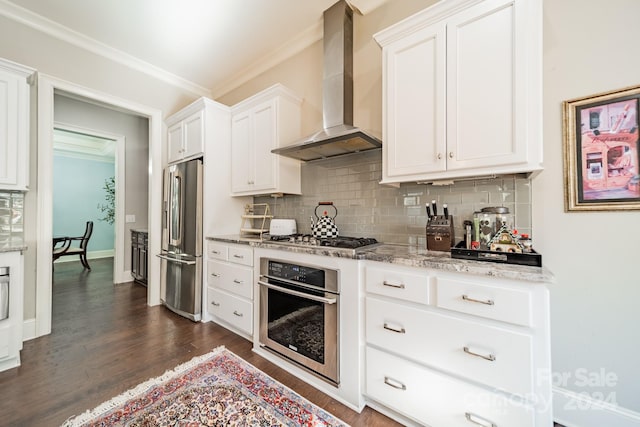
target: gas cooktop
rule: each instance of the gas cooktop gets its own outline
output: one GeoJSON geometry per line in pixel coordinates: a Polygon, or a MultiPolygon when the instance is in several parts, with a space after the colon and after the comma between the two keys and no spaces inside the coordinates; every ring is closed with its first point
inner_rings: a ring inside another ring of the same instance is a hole
{"type": "Polygon", "coordinates": [[[378,243],[375,238],[366,238],[341,236],[333,238],[317,238],[310,235],[302,234],[292,234],[294,235],[276,236],[270,236],[271,243],[280,243],[299,246],[307,246],[328,247],[348,249],[355,249],[367,247],[378,243]]]}

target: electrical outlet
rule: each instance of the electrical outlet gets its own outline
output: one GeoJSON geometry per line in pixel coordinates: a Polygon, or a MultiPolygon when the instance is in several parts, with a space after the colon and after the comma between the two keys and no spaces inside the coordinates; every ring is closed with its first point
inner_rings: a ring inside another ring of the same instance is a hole
{"type": "Polygon", "coordinates": [[[136,221],[135,215],[126,215],[125,220],[126,223],[135,223],[136,221]]]}

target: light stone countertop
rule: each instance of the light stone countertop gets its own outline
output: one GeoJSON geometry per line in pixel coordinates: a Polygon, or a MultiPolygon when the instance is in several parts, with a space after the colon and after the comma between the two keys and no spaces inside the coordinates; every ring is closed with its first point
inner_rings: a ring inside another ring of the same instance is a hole
{"type": "Polygon", "coordinates": [[[21,252],[27,250],[27,246],[23,244],[8,244],[6,245],[0,245],[0,253],[12,252],[19,251],[21,252]]]}
{"type": "Polygon", "coordinates": [[[243,238],[237,235],[227,236],[207,236],[207,240],[239,244],[246,244],[260,248],[283,250],[290,252],[356,259],[382,262],[411,267],[425,268],[450,272],[463,273],[514,280],[551,283],[555,281],[553,274],[547,268],[492,262],[455,259],[448,252],[428,251],[425,247],[396,244],[387,244],[381,243],[371,247],[357,250],[326,247],[291,245],[284,243],[274,243],[268,240],[261,241],[256,239],[243,238]]]}

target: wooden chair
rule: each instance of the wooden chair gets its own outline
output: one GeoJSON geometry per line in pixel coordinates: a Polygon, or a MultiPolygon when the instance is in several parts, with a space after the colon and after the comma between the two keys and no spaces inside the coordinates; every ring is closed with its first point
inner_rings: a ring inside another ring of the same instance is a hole
{"type": "Polygon", "coordinates": [[[70,255],[79,255],[82,264],[84,268],[91,270],[87,260],[87,246],[93,230],[93,221],[87,221],[84,235],[79,237],[61,237],[53,239],[53,262],[63,256],[70,255]],[[71,246],[75,242],[79,242],[79,246],[71,246]]]}

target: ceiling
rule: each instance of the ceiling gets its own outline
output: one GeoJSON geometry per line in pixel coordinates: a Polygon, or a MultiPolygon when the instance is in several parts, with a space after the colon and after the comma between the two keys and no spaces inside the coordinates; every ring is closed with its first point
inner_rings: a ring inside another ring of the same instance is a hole
{"type": "MultiPolygon", "coordinates": [[[[0,0],[0,14],[16,19],[41,31],[109,57],[201,95],[216,97],[223,94],[322,38],[322,12],[338,0],[108,0],[98,1],[76,0],[0,0]]],[[[367,13],[388,0],[349,0],[358,13],[367,13]]]]}

